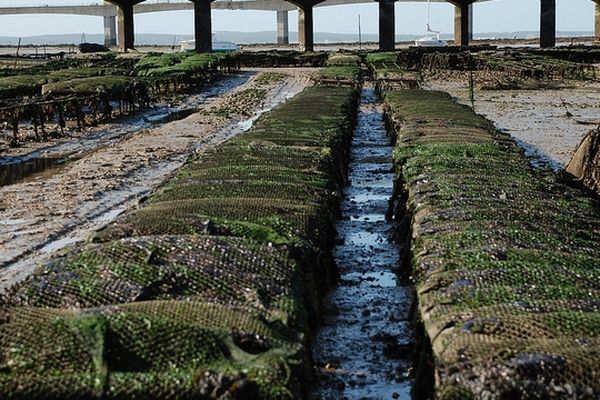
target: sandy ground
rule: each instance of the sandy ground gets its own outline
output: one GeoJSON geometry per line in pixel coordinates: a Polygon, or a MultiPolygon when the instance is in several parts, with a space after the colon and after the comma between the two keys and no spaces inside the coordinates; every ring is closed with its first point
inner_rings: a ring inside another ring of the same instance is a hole
{"type": "MultiPolygon", "coordinates": [[[[497,128],[512,135],[532,158],[532,163],[537,166],[558,169],[566,165],[585,134],[596,126],[588,123],[600,120],[600,82],[567,82],[565,89],[539,90],[475,90],[475,111],[485,116],[496,124],[497,128]],[[568,117],[567,110],[572,115],[568,117]]],[[[427,88],[448,92],[462,103],[470,105],[468,86],[467,81],[461,82],[454,80],[432,80],[425,83],[427,88]]]]}
{"type": "MultiPolygon", "coordinates": [[[[28,154],[43,150],[45,155],[64,154],[65,148],[73,151],[80,147],[85,148],[81,157],[62,168],[53,170],[51,174],[0,188],[0,289],[4,289],[29,274],[55,251],[69,244],[84,240],[94,231],[114,219],[120,213],[138,203],[141,198],[166,179],[194,152],[201,152],[248,128],[259,113],[269,109],[300,92],[309,83],[310,69],[276,70],[290,74],[286,80],[267,86],[268,94],[263,104],[257,104],[253,118],[236,116],[224,118],[202,113],[225,102],[233,93],[257,86],[254,78],[267,69],[246,70],[239,75],[226,78],[219,85],[227,89],[212,96],[193,96],[197,112],[181,120],[156,125],[152,128],[131,132],[127,129],[128,121],[111,124],[113,129],[100,130],[97,135],[110,137],[108,141],[98,140],[87,143],[79,138],[63,140],[40,149],[30,148],[39,144],[30,144],[29,148],[16,150],[28,154]]],[[[13,157],[20,154],[8,154],[0,158],[13,157]]]]}

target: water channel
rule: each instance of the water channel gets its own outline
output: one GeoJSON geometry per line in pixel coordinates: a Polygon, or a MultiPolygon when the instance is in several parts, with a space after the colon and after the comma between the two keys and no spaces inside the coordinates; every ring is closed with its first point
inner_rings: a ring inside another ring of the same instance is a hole
{"type": "Polygon", "coordinates": [[[410,375],[413,344],[413,325],[409,318],[412,301],[412,291],[398,275],[400,264],[400,246],[393,240],[396,229],[395,222],[387,217],[392,197],[395,177],[393,170],[391,141],[385,129],[382,106],[372,86],[367,83],[362,92],[356,130],[353,138],[347,184],[341,206],[342,216],[337,225],[338,236],[334,254],[340,275],[339,285],[329,293],[324,302],[323,322],[313,341],[313,356],[318,372],[319,382],[313,394],[313,399],[409,399],[412,386],[410,375]]]}

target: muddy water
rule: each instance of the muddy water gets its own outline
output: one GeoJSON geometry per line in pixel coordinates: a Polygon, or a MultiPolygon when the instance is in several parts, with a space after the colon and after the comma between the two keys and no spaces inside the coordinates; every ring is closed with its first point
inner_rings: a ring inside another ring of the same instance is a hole
{"type": "Polygon", "coordinates": [[[342,204],[342,219],[337,223],[338,239],[334,254],[341,278],[339,285],[326,298],[322,327],[314,339],[313,355],[319,374],[319,383],[313,394],[313,399],[409,399],[412,384],[409,377],[413,332],[409,316],[412,299],[411,291],[396,275],[400,264],[400,248],[393,240],[395,224],[386,218],[393,191],[394,177],[392,159],[392,148],[384,126],[382,108],[372,87],[366,86],[362,93],[357,127],[352,144],[352,157],[349,168],[348,184],[345,189],[342,204]]]}
{"type": "Polygon", "coordinates": [[[46,172],[51,171],[56,171],[67,166],[67,159],[63,157],[41,157],[39,158],[35,158],[19,164],[0,165],[0,186],[4,186],[9,185],[29,179],[44,178],[46,172]]]}

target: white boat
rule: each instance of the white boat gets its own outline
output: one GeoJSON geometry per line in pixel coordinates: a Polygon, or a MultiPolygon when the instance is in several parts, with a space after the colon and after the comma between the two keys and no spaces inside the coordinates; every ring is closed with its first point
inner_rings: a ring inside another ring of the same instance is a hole
{"type": "MultiPolygon", "coordinates": [[[[232,41],[218,41],[213,38],[212,43],[212,52],[233,52],[239,50],[238,46],[232,41]]],[[[185,40],[179,42],[181,48],[181,52],[191,51],[195,51],[195,40],[185,40]]]]}
{"type": "Polygon", "coordinates": [[[448,46],[448,42],[444,40],[439,38],[439,34],[438,33],[435,37],[431,36],[426,36],[415,40],[415,45],[419,47],[444,47],[448,46]]]}
{"type": "Polygon", "coordinates": [[[433,30],[430,26],[430,0],[428,0],[427,11],[426,36],[415,40],[415,46],[422,47],[444,47],[448,46],[448,42],[440,38],[440,31],[433,30]]]}

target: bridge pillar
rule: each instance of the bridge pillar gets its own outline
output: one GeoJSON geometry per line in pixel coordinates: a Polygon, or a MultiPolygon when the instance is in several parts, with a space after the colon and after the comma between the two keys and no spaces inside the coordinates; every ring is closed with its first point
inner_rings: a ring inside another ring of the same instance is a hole
{"type": "Polygon", "coordinates": [[[473,39],[473,28],[474,14],[473,10],[474,4],[470,4],[469,7],[469,31],[468,37],[471,42],[473,39]]]}
{"type": "Polygon", "coordinates": [[[289,44],[289,26],[288,11],[277,11],[277,44],[281,45],[284,44],[289,44]]]}
{"type": "Polygon", "coordinates": [[[596,44],[600,44],[600,1],[595,1],[595,22],[594,27],[595,35],[595,42],[596,44]]]}
{"type": "Polygon", "coordinates": [[[299,47],[301,51],[314,51],[314,37],[313,6],[312,4],[307,4],[299,6],[298,24],[299,40],[299,47]]]}
{"type": "Polygon", "coordinates": [[[211,7],[211,0],[194,0],[194,21],[195,43],[195,52],[212,52],[212,30],[211,7]]]}
{"type": "Polygon", "coordinates": [[[554,47],[556,44],[556,0],[541,0],[540,27],[540,47],[543,48],[554,47]]]}
{"type": "Polygon", "coordinates": [[[134,20],[133,3],[124,2],[117,4],[118,39],[118,43],[120,50],[125,51],[134,49],[134,20]]]}
{"type": "Polygon", "coordinates": [[[379,0],[379,51],[393,51],[395,48],[395,0],[379,0]]]}
{"type": "Polygon", "coordinates": [[[454,22],[454,41],[455,45],[460,46],[469,46],[469,40],[472,36],[472,3],[460,3],[455,5],[454,22]]]}
{"type": "Polygon", "coordinates": [[[117,44],[116,20],[116,16],[112,15],[113,16],[104,16],[104,42],[106,47],[116,46],[117,44]]]}

